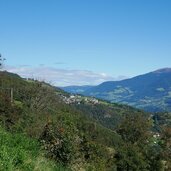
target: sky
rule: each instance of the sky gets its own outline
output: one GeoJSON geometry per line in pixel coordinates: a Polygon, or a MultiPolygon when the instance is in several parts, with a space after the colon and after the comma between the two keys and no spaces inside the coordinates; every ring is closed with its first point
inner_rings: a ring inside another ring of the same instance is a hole
{"type": "Polygon", "coordinates": [[[0,53],[6,58],[5,67],[8,71],[17,73],[24,77],[31,77],[48,81],[57,86],[78,85],[95,85],[108,80],[118,80],[131,77],[152,71],[160,68],[171,67],[171,0],[14,0],[0,0],[0,53]]]}

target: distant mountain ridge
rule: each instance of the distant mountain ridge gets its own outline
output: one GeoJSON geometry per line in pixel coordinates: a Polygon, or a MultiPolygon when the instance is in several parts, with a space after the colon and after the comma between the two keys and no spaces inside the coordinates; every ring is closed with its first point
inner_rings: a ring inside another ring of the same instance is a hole
{"type": "Polygon", "coordinates": [[[171,68],[164,68],[154,71],[154,73],[166,73],[171,72],[171,68]]]}
{"type": "Polygon", "coordinates": [[[86,85],[84,86],[72,86],[62,87],[60,88],[67,92],[75,94],[81,94],[85,92],[87,90],[94,87],[95,86],[86,85]]]}
{"type": "MultiPolygon", "coordinates": [[[[94,96],[94,97],[114,102],[131,105],[132,106],[152,112],[165,111],[171,111],[171,68],[163,68],[146,74],[137,76],[132,78],[119,81],[111,81],[105,82],[97,86],[90,87],[79,93],[88,96],[94,96]]],[[[64,89],[65,91],[72,92],[72,90],[70,89],[64,89]]],[[[76,86],[74,90],[76,94],[77,93],[76,86]]],[[[79,89],[81,89],[80,86],[79,89]]]]}

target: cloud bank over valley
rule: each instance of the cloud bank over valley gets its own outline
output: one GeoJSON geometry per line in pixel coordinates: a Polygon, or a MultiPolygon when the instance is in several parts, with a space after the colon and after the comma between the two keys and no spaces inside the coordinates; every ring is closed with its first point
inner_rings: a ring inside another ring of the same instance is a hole
{"type": "Polygon", "coordinates": [[[33,78],[39,80],[48,82],[52,84],[52,85],[59,86],[79,85],[97,85],[103,82],[107,81],[120,80],[125,78],[127,77],[123,76],[113,77],[105,73],[97,73],[92,71],[86,70],[80,70],[64,69],[60,69],[51,67],[43,66],[34,67],[23,65],[19,66],[6,66],[6,70],[10,72],[16,73],[25,78],[33,78]]]}

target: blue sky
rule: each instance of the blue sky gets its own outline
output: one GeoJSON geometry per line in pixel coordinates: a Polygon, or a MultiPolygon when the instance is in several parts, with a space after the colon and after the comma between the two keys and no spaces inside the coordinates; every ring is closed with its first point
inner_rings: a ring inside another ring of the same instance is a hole
{"type": "Polygon", "coordinates": [[[123,76],[130,77],[165,67],[171,67],[171,0],[26,0],[0,0],[0,53],[7,59],[6,64],[9,71],[16,72],[23,76],[28,76],[41,77],[41,79],[48,79],[56,85],[65,85],[76,84],[80,85],[85,84],[97,84],[104,81],[111,80],[116,80],[124,77],[123,76]]]}

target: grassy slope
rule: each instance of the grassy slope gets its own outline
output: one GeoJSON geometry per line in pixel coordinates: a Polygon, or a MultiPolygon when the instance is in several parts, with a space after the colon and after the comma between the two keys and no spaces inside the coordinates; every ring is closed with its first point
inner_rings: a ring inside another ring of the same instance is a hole
{"type": "Polygon", "coordinates": [[[43,153],[40,148],[38,141],[27,137],[26,135],[15,133],[17,134],[12,134],[6,131],[1,127],[0,130],[0,170],[7,171],[58,171],[67,171],[67,170],[59,166],[52,161],[49,160],[45,158],[43,153]]]}

